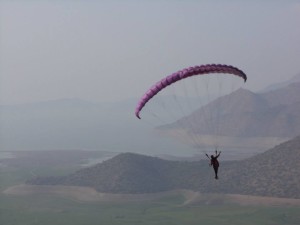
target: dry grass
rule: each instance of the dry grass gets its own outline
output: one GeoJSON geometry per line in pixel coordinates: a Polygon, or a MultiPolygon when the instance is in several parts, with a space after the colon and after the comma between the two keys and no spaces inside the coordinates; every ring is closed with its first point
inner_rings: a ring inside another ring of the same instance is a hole
{"type": "Polygon", "coordinates": [[[149,194],[118,194],[100,193],[92,188],[86,187],[64,186],[38,185],[29,185],[23,184],[10,187],[3,191],[4,194],[18,196],[40,194],[51,194],[81,202],[115,202],[138,201],[153,201],[164,197],[178,195],[184,195],[185,200],[183,205],[191,205],[203,203],[204,204],[209,204],[232,203],[246,206],[250,205],[271,206],[300,206],[300,199],[280,198],[256,196],[232,194],[202,194],[198,192],[183,190],[177,190],[157,193],[149,194]]]}

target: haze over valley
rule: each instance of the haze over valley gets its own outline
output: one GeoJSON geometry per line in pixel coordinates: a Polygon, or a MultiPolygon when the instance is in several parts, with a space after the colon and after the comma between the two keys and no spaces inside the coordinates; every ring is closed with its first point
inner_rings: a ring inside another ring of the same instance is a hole
{"type": "MultiPolygon", "coordinates": [[[[165,154],[177,156],[190,156],[202,154],[202,150],[210,150],[214,147],[209,136],[214,136],[214,131],[207,121],[212,120],[207,113],[220,114],[216,122],[212,121],[211,124],[217,123],[220,128],[219,133],[222,149],[228,152],[228,159],[244,158],[266,150],[280,143],[296,136],[300,133],[299,83],[297,79],[293,78],[288,85],[260,93],[254,93],[244,89],[240,89],[227,96],[222,97],[213,101],[208,105],[194,111],[191,115],[172,125],[156,126],[148,121],[139,120],[133,115],[137,99],[133,99],[114,103],[94,103],[79,99],[63,99],[29,104],[13,105],[4,105],[0,106],[1,118],[1,150],[15,150],[96,150],[116,152],[134,152],[155,155],[165,154]],[[184,135],[191,132],[198,138],[202,146],[194,146],[190,139],[184,135]],[[172,132],[178,128],[186,131],[182,132],[172,132]],[[175,136],[177,140],[171,137],[175,136]]],[[[180,101],[195,101],[183,97],[180,101]]],[[[178,110],[178,106],[172,106],[171,110],[178,110]]]]}
{"type": "Polygon", "coordinates": [[[0,0],[0,225],[96,225],[167,225],[211,225],[300,225],[300,66],[300,28],[300,5],[298,0],[280,1],[248,1],[172,0],[138,1],[133,0],[89,1],[42,0],[36,1],[0,0]],[[212,167],[212,154],[220,155],[212,167]]]}

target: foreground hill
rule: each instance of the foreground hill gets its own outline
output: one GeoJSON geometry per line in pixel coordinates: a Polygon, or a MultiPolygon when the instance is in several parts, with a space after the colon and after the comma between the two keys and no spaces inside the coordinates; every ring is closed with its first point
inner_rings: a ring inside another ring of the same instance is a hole
{"type": "MultiPolygon", "coordinates": [[[[190,180],[194,180],[199,176],[199,172],[204,176],[204,171],[208,172],[207,163],[170,161],[158,158],[131,153],[122,153],[109,160],[91,167],[80,170],[75,173],[65,177],[39,177],[27,182],[30,184],[45,185],[60,185],[83,186],[87,186],[95,188],[98,192],[121,193],[150,193],[171,190],[177,187],[188,188],[190,180]]],[[[196,181],[196,186],[200,186],[200,183],[196,181]]]]}
{"type": "Polygon", "coordinates": [[[283,143],[264,153],[255,156],[251,158],[227,165],[224,169],[222,187],[216,190],[221,190],[227,193],[234,193],[256,195],[296,198],[300,198],[300,136],[290,141],[283,143]]]}
{"type": "Polygon", "coordinates": [[[212,169],[207,165],[208,161],[191,162],[169,161],[158,158],[130,153],[124,153],[102,163],[85,169],[80,170],[75,173],[68,176],[60,177],[38,177],[27,182],[28,184],[43,185],[55,185],[84,186],[91,187],[100,192],[113,193],[152,193],[177,189],[186,189],[209,193],[211,192],[235,194],[246,194],[277,197],[300,198],[300,136],[290,141],[284,143],[264,153],[242,161],[222,162],[220,170],[220,180],[214,180],[212,169]]]}

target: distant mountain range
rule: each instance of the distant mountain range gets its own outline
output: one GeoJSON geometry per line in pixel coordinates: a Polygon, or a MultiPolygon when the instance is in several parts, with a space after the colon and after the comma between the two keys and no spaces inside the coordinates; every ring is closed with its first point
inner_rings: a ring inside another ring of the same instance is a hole
{"type": "Polygon", "coordinates": [[[198,162],[176,161],[172,161],[164,160],[159,158],[130,153],[122,153],[102,163],[78,171],[71,175],[59,177],[37,177],[27,182],[28,184],[41,185],[61,185],[86,186],[94,188],[99,192],[114,193],[152,193],[177,189],[182,189],[195,190],[204,193],[224,193],[279,197],[294,198],[300,198],[300,136],[287,142],[281,144],[272,149],[251,158],[239,161],[221,162],[219,180],[215,180],[212,168],[208,166],[208,161],[203,160],[198,162]]]}
{"type": "Polygon", "coordinates": [[[218,133],[220,135],[238,137],[236,136],[249,137],[292,137],[300,134],[300,82],[291,84],[287,87],[262,94],[256,94],[244,89],[240,89],[227,96],[222,97],[199,109],[188,116],[172,124],[163,127],[163,128],[174,129],[184,127],[189,132],[193,132],[204,135],[214,134],[213,127],[209,125],[220,123],[218,133]]]}
{"type": "MultiPolygon", "coordinates": [[[[211,149],[215,146],[213,142],[216,136],[220,136],[219,145],[224,149],[245,153],[249,151],[262,152],[280,143],[300,134],[300,79],[297,75],[295,78],[286,82],[273,86],[260,93],[254,93],[244,89],[240,89],[233,93],[222,97],[213,101],[199,109],[195,108],[185,114],[186,116],[174,123],[167,124],[161,121],[159,129],[154,129],[155,125],[146,119],[138,120],[134,115],[134,109],[136,105],[137,99],[131,99],[113,103],[94,103],[75,98],[71,99],[63,99],[29,104],[11,105],[0,105],[0,145],[1,151],[8,150],[51,150],[74,149],[85,149],[118,152],[134,152],[153,155],[164,154],[183,156],[190,156],[199,152],[199,148],[211,149]],[[200,143],[197,149],[191,141],[190,135],[200,143]]],[[[166,102],[187,102],[191,105],[200,100],[189,97],[179,97],[174,101],[173,96],[165,97],[166,102]]],[[[172,108],[173,104],[168,110],[175,114],[180,110],[172,108]]],[[[157,108],[153,108],[154,112],[160,113],[157,108]]],[[[202,98],[201,103],[205,103],[202,98]]]]}
{"type": "Polygon", "coordinates": [[[205,139],[208,140],[208,136],[214,136],[219,137],[221,146],[231,147],[244,140],[253,140],[247,145],[254,147],[262,143],[262,139],[271,146],[273,140],[277,139],[277,144],[283,141],[296,136],[300,134],[300,82],[292,82],[281,88],[261,93],[254,93],[248,90],[240,89],[228,95],[219,98],[200,108],[189,115],[184,117],[173,123],[157,127],[161,133],[172,136],[178,139],[182,139],[186,134],[186,141],[190,135],[200,140],[200,142],[209,146],[211,143],[205,143],[205,139]],[[178,137],[179,132],[175,133],[178,129],[181,133],[178,137]]]}
{"type": "Polygon", "coordinates": [[[278,89],[283,88],[289,85],[290,84],[298,82],[300,82],[300,73],[296,74],[295,76],[288,80],[287,81],[274,84],[272,84],[268,86],[259,92],[262,93],[267,92],[278,89]]]}
{"type": "Polygon", "coordinates": [[[160,137],[154,134],[151,126],[138,120],[134,115],[134,110],[137,99],[131,99],[113,103],[94,103],[75,98],[73,99],[62,99],[28,104],[12,105],[4,105],[0,106],[0,151],[19,150],[68,150],[72,149],[91,150],[98,150],[116,152],[122,152],[127,151],[143,153],[170,153],[169,149],[171,149],[175,155],[180,152],[184,145],[176,143],[169,139],[160,137]]]}

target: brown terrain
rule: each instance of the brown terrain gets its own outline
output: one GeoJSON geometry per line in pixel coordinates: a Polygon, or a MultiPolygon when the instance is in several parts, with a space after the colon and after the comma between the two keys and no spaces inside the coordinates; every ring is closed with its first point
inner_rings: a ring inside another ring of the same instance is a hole
{"type": "Polygon", "coordinates": [[[300,199],[282,198],[256,196],[233,194],[205,194],[198,192],[186,190],[177,190],[148,194],[121,194],[101,193],[92,188],[87,187],[65,186],[50,186],[29,185],[23,184],[8,188],[3,193],[7,195],[22,196],[26,195],[49,194],[67,198],[77,202],[117,202],[140,201],[154,201],[169,196],[182,195],[184,198],[184,202],[181,206],[185,206],[197,204],[204,204],[208,205],[215,204],[226,204],[231,203],[246,206],[246,205],[283,206],[300,206],[300,199]]]}
{"type": "Polygon", "coordinates": [[[234,195],[259,196],[269,198],[281,198],[300,199],[300,136],[287,142],[281,144],[263,153],[250,158],[238,161],[232,161],[222,162],[219,173],[220,179],[216,181],[213,177],[213,172],[205,160],[192,162],[186,161],[171,161],[158,158],[130,153],[123,153],[103,162],[87,168],[81,169],[76,172],[69,175],[57,177],[37,177],[27,181],[27,185],[12,187],[6,190],[5,193],[24,193],[49,191],[61,193],[57,190],[68,190],[64,188],[73,187],[69,190],[86,190],[89,193],[94,193],[95,196],[104,196],[104,193],[114,196],[138,195],[145,196],[171,192],[175,190],[185,190],[194,193],[201,193],[207,195],[216,194],[229,196],[234,195]]]}

